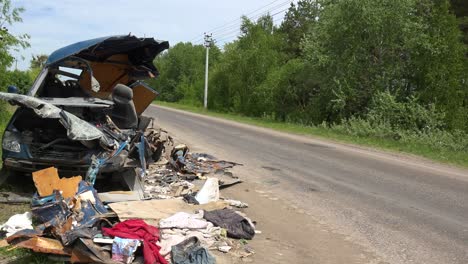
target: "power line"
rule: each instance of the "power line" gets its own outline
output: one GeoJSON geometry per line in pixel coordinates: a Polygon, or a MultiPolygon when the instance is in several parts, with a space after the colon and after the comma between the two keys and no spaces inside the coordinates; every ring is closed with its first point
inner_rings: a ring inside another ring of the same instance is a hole
{"type": "MultiPolygon", "coordinates": [[[[249,17],[248,15],[244,15],[251,20],[254,20],[271,12],[281,8],[291,3],[291,0],[288,0],[267,10],[262,13],[249,17]]],[[[242,19],[240,18],[236,20],[237,23],[228,27],[223,29],[219,29],[214,31],[209,31],[215,34],[234,27],[239,27],[242,22],[242,19]]]]}
{"type": "MultiPolygon", "coordinates": [[[[227,25],[237,21],[239,19],[237,18],[224,24],[220,26],[218,26],[207,31],[210,32],[211,32],[227,25]]],[[[247,14],[248,15],[250,15],[258,11],[275,3],[281,0],[276,0],[272,2],[255,10],[247,14]]],[[[193,39],[198,39],[200,38],[198,34],[197,36],[192,39],[191,41],[195,40],[193,39]]]]}
{"type": "MultiPolygon", "coordinates": [[[[229,22],[215,28],[210,30],[210,32],[216,32],[221,30],[225,27],[229,25],[229,24],[236,23],[241,19],[239,18],[237,18],[229,22]]],[[[245,16],[249,16],[264,8],[273,4],[279,1],[280,0],[276,0],[266,5],[251,12],[247,14],[245,14],[245,16]]],[[[291,0],[287,0],[289,1],[291,0]]]]}
{"type": "MultiPolygon", "coordinates": [[[[221,38],[227,35],[229,35],[233,33],[236,33],[240,31],[241,23],[237,24],[239,25],[234,25],[236,26],[229,29],[227,29],[223,32],[219,32],[217,35],[215,32],[212,33],[216,35],[216,38],[221,38]]],[[[273,17],[289,9],[284,9],[271,15],[269,16],[273,17]]],[[[262,14],[255,18],[250,18],[248,19],[253,20],[267,14],[267,13],[263,14],[262,14]]]]}
{"type": "MultiPolygon", "coordinates": [[[[245,15],[248,19],[253,20],[266,14],[273,11],[278,9],[294,1],[295,0],[290,0],[284,1],[275,6],[271,7],[262,13],[249,17],[249,16],[258,12],[259,11],[280,1],[281,0],[276,0],[272,2],[255,10],[245,15]]],[[[208,31],[209,32],[213,33],[217,33],[232,29],[233,28],[239,28],[241,24],[242,20],[241,18],[236,18],[238,19],[233,20],[222,25],[214,28],[208,31]]],[[[198,43],[203,41],[203,36],[200,36],[200,35],[190,40],[190,42],[193,42],[198,43]]]]}
{"type": "MultiPolygon", "coordinates": [[[[239,33],[240,29],[235,29],[216,36],[217,40],[216,42],[222,42],[230,39],[239,35],[239,33]]],[[[270,15],[272,18],[279,14],[282,14],[283,12],[288,10],[290,8],[287,8],[270,15]]],[[[280,17],[277,19],[273,20],[273,23],[275,23],[283,19],[284,18],[280,17]]]]}

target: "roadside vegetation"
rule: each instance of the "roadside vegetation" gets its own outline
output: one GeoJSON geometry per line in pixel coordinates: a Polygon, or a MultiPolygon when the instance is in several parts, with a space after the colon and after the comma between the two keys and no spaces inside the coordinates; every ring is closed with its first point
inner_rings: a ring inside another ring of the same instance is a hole
{"type": "MultiPolygon", "coordinates": [[[[0,139],[3,138],[3,134],[10,117],[11,117],[11,113],[12,109],[8,106],[4,105],[1,105],[0,108],[0,139]]],[[[0,148],[0,158],[2,154],[2,148],[0,148]]],[[[0,169],[2,166],[1,161],[0,163],[0,169]]]]}
{"type": "MultiPolygon", "coordinates": [[[[324,136],[342,139],[356,143],[396,149],[455,164],[468,166],[468,25],[468,2],[455,0],[404,0],[400,1],[386,0],[301,0],[291,5],[284,19],[277,26],[273,15],[266,15],[254,20],[243,16],[239,37],[221,48],[214,45],[210,50],[209,109],[214,112],[252,118],[256,123],[273,124],[324,136]]],[[[155,61],[162,75],[151,83],[161,94],[160,100],[199,108],[203,102],[205,49],[202,45],[188,42],[176,44],[155,61]]]]}

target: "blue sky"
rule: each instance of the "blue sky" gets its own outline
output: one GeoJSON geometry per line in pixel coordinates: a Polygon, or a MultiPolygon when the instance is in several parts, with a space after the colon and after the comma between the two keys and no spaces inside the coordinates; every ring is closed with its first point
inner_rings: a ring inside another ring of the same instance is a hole
{"type": "Polygon", "coordinates": [[[44,0],[40,1],[30,0],[12,0],[13,5],[25,7],[26,11],[22,15],[23,23],[15,24],[9,30],[14,33],[28,33],[31,37],[30,41],[31,47],[16,54],[19,69],[27,69],[32,54],[48,54],[61,47],[78,41],[102,36],[124,34],[131,33],[138,36],[149,36],[158,39],[167,40],[172,44],[182,41],[201,42],[203,32],[212,32],[215,39],[219,40],[220,44],[235,39],[241,15],[246,14],[250,17],[255,18],[269,10],[271,14],[275,14],[274,19],[279,23],[291,1],[283,0],[198,0],[194,1],[184,0],[111,0],[94,1],[90,0],[44,0]]]}

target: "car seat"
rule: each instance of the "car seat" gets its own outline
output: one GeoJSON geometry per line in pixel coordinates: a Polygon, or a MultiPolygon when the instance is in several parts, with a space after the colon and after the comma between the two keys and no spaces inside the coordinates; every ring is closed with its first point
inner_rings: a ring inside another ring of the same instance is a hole
{"type": "Polygon", "coordinates": [[[114,103],[111,115],[113,122],[121,129],[136,129],[138,125],[138,119],[133,101],[133,92],[131,88],[125,85],[121,84],[117,84],[114,88],[112,92],[112,99],[114,103]]]}

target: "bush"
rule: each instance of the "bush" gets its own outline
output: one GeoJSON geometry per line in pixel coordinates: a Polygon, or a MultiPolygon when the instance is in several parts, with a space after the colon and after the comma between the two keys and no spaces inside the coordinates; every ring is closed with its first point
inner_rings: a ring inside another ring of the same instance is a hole
{"type": "Polygon", "coordinates": [[[417,102],[417,98],[413,97],[408,98],[406,102],[398,102],[395,97],[388,92],[378,92],[374,97],[371,104],[370,109],[365,118],[376,127],[383,123],[390,126],[394,130],[426,131],[430,131],[436,129],[445,129],[444,119],[445,117],[444,113],[436,110],[434,105],[430,105],[426,107],[423,106],[417,102]]]}
{"type": "Polygon", "coordinates": [[[416,143],[418,144],[425,145],[437,150],[443,150],[458,151],[468,153],[468,134],[461,130],[455,130],[451,131],[445,130],[444,113],[436,110],[434,106],[430,105],[426,107],[417,103],[416,98],[410,98],[405,102],[399,102],[388,92],[376,94],[371,104],[371,108],[365,116],[361,117],[352,117],[341,124],[336,124],[331,126],[332,131],[354,136],[376,138],[391,140],[412,144],[416,143]]]}

